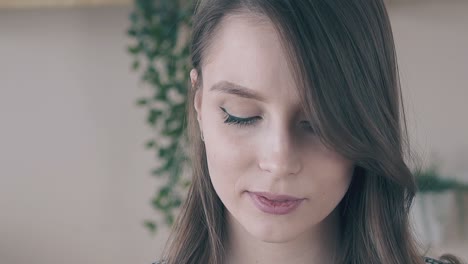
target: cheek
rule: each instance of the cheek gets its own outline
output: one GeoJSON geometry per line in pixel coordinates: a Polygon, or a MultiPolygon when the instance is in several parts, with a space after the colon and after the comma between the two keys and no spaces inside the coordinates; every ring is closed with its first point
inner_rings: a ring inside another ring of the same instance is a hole
{"type": "Polygon", "coordinates": [[[247,146],[228,133],[226,133],[225,128],[220,127],[220,125],[213,125],[214,128],[209,130],[205,136],[205,144],[208,160],[211,161],[213,167],[222,167],[223,171],[229,171],[238,169],[238,165],[243,163],[246,158],[246,154],[247,146]]]}
{"type": "Polygon", "coordinates": [[[336,204],[340,201],[347,191],[351,182],[353,173],[354,166],[352,162],[341,157],[335,153],[333,153],[326,151],[317,159],[311,164],[309,168],[314,171],[317,176],[311,186],[315,186],[313,192],[316,199],[324,204],[336,204]]]}
{"type": "Polygon", "coordinates": [[[226,125],[220,121],[214,121],[204,125],[204,129],[206,129],[205,138],[205,143],[209,173],[214,187],[221,199],[228,192],[240,191],[236,187],[241,187],[242,176],[245,175],[254,157],[248,153],[252,153],[251,148],[249,148],[249,144],[238,139],[231,131],[236,129],[227,125],[226,125]]]}

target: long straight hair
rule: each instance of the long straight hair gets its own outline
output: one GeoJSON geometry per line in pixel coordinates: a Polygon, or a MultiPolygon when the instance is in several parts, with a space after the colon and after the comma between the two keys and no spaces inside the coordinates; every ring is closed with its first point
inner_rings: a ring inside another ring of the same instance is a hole
{"type": "Polygon", "coordinates": [[[410,153],[393,37],[388,15],[382,0],[203,0],[198,2],[193,20],[191,47],[192,67],[198,71],[198,82],[189,90],[187,106],[188,121],[187,126],[192,174],[192,184],[162,255],[167,264],[222,264],[225,253],[223,245],[226,240],[225,208],[212,186],[207,166],[205,147],[200,137],[194,104],[195,90],[203,88],[203,64],[221,22],[226,15],[245,12],[263,17],[271,21],[281,38],[283,47],[288,56],[288,62],[293,72],[303,108],[307,117],[314,121],[316,131],[323,143],[354,162],[355,168],[352,181],[346,194],[338,206],[340,211],[343,249],[339,254],[338,263],[349,264],[379,263],[400,264],[418,264],[424,262],[410,228],[409,212],[416,190],[415,179],[404,159],[411,157],[410,153]]]}

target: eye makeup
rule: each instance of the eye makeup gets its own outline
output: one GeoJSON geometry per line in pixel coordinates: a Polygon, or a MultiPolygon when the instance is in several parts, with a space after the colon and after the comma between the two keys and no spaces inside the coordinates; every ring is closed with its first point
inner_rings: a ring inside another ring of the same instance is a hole
{"type": "MultiPolygon", "coordinates": [[[[256,125],[254,124],[261,118],[260,116],[248,117],[240,117],[234,116],[228,113],[225,108],[221,107],[220,108],[221,110],[224,115],[224,123],[228,124],[229,125],[236,125],[240,127],[256,125]]],[[[300,124],[302,128],[311,133],[315,133],[315,130],[309,121],[301,121],[300,124]]]]}
{"type": "Polygon", "coordinates": [[[261,119],[262,118],[257,116],[255,117],[250,117],[246,118],[238,117],[232,115],[227,112],[225,108],[221,107],[220,108],[224,114],[224,123],[229,124],[233,124],[241,127],[246,126],[252,125],[259,119],[261,119]]]}

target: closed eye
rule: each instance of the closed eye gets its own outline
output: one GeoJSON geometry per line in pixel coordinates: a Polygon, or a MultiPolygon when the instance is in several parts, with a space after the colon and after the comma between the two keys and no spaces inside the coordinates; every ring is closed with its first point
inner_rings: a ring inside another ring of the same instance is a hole
{"type": "MultiPolygon", "coordinates": [[[[228,113],[225,108],[221,107],[220,108],[224,115],[224,123],[231,125],[232,124],[242,127],[245,126],[251,126],[255,124],[261,118],[260,116],[248,117],[240,117],[234,116],[228,113]]],[[[302,127],[309,132],[314,133],[315,133],[315,129],[314,129],[309,121],[301,121],[300,123],[301,127],[302,127]]]]}
{"type": "Polygon", "coordinates": [[[225,117],[224,123],[237,125],[242,127],[243,126],[253,125],[258,119],[261,119],[261,117],[249,117],[247,118],[237,117],[230,114],[222,107],[219,108],[223,111],[224,115],[225,114],[224,118],[225,117]]]}

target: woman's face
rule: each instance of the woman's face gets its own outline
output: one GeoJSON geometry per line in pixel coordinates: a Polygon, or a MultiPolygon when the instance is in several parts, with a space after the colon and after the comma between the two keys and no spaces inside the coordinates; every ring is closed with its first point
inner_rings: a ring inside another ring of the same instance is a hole
{"type": "MultiPolygon", "coordinates": [[[[307,121],[301,109],[292,74],[286,62],[286,55],[281,47],[280,40],[271,23],[245,15],[227,16],[216,34],[204,60],[202,89],[197,91],[195,105],[200,126],[204,135],[209,172],[215,191],[227,209],[227,217],[254,237],[263,241],[278,242],[292,240],[322,222],[336,207],[346,193],[352,177],[353,163],[331,150],[326,148],[314,133],[312,125],[307,121]],[[257,205],[251,192],[263,192],[293,196],[302,200],[294,203],[297,207],[286,214],[267,201],[267,212],[257,205]]],[[[192,81],[197,81],[194,69],[191,74],[192,81]]]]}

